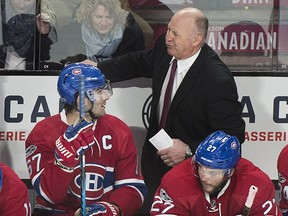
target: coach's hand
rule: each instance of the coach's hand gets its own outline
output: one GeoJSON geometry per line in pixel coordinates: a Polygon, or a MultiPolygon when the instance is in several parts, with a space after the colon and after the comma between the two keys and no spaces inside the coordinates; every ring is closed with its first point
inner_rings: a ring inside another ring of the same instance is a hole
{"type": "Polygon", "coordinates": [[[58,165],[62,168],[68,167],[67,168],[71,168],[75,167],[78,163],[79,158],[78,155],[85,150],[90,146],[94,144],[94,131],[92,130],[93,124],[93,122],[80,121],[77,125],[73,125],[69,126],[64,134],[57,139],[56,143],[55,156],[57,165],[58,165]],[[60,166],[63,165],[63,167],[60,166]]]}
{"type": "MultiPolygon", "coordinates": [[[[110,203],[101,201],[102,202],[97,202],[87,206],[86,211],[87,211],[85,216],[121,216],[121,214],[118,207],[110,203]]],[[[81,212],[80,209],[78,209],[75,214],[75,216],[81,216],[81,212]]]]}

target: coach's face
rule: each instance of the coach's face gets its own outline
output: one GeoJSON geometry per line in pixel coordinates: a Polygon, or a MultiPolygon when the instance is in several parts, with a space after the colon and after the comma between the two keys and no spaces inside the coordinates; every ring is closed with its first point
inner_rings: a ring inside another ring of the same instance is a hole
{"type": "Polygon", "coordinates": [[[199,34],[196,26],[194,23],[194,17],[189,13],[180,13],[173,16],[168,24],[168,29],[166,33],[166,45],[168,54],[175,57],[178,60],[182,59],[186,59],[194,55],[201,48],[202,44],[202,40],[203,36],[199,34]]]}

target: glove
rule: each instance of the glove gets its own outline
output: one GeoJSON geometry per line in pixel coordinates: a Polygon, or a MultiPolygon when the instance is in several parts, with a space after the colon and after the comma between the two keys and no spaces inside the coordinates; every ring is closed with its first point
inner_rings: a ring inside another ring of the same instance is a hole
{"type": "Polygon", "coordinates": [[[93,124],[93,122],[91,122],[81,121],[81,122],[74,126],[73,125],[69,126],[64,134],[57,139],[56,144],[55,154],[56,162],[61,168],[65,168],[66,166],[69,170],[69,168],[74,167],[78,164],[79,157],[75,157],[87,149],[94,144],[94,131],[92,130],[93,124]]]}
{"type": "MultiPolygon", "coordinates": [[[[121,212],[120,212],[119,208],[114,205],[110,203],[106,202],[102,201],[104,202],[97,202],[87,206],[86,211],[86,215],[84,216],[121,216],[121,212]]],[[[82,210],[78,209],[75,214],[75,216],[81,216],[81,211],[82,210]]]]}

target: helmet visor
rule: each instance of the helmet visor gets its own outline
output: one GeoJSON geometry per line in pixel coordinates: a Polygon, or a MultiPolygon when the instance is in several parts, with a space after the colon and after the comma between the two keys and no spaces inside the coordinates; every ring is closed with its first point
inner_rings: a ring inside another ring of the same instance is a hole
{"type": "Polygon", "coordinates": [[[106,80],[105,85],[103,87],[99,88],[99,89],[103,91],[110,97],[114,94],[113,93],[112,87],[110,83],[110,80],[106,80]]]}
{"type": "Polygon", "coordinates": [[[90,89],[86,90],[86,94],[87,96],[92,102],[101,100],[105,96],[110,98],[113,94],[112,86],[111,85],[109,80],[105,80],[105,84],[102,86],[94,89],[90,89]]]}
{"type": "Polygon", "coordinates": [[[198,173],[199,175],[203,175],[209,177],[222,176],[224,176],[226,174],[227,170],[225,169],[214,169],[204,166],[199,163],[196,164],[196,165],[198,169],[198,173]]]}

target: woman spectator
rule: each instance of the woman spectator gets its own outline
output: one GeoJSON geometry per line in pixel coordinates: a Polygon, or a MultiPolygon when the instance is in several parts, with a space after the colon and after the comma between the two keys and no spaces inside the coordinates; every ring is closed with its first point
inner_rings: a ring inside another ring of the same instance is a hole
{"type": "Polygon", "coordinates": [[[121,4],[119,0],[83,0],[75,12],[75,18],[77,22],[81,23],[81,31],[82,39],[85,44],[86,50],[86,55],[82,54],[66,58],[65,60],[61,60],[61,63],[66,64],[66,63],[82,61],[88,58],[89,59],[95,62],[99,62],[118,56],[125,54],[131,51],[136,51],[145,49],[145,44],[143,32],[131,13],[122,9],[121,4]]]}

